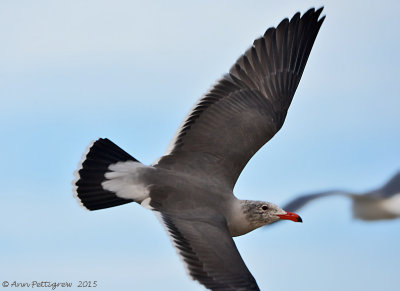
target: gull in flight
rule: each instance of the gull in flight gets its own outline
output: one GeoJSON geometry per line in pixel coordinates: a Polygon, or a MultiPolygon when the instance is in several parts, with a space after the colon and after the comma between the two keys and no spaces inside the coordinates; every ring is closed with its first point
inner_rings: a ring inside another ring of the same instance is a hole
{"type": "Polygon", "coordinates": [[[298,215],[284,210],[270,202],[237,199],[232,192],[242,170],[254,154],[279,131],[283,125],[289,107],[299,83],[314,42],[325,17],[319,17],[323,8],[309,10],[301,16],[298,12],[290,19],[285,19],[275,28],[270,28],[242,55],[225,75],[213,85],[195,105],[178,130],[166,153],[153,164],[148,166],[141,163],[108,139],[98,139],[89,145],[75,174],[74,195],[82,206],[89,210],[98,210],[131,202],[135,202],[153,211],[160,219],[184,263],[189,276],[211,290],[259,290],[258,286],[239,253],[232,237],[243,235],[264,225],[280,220],[302,221],[298,215]]]}
{"type": "Polygon", "coordinates": [[[354,193],[342,190],[332,190],[300,196],[294,199],[284,206],[284,209],[288,211],[295,211],[303,207],[311,201],[320,198],[337,195],[347,197],[351,199],[352,203],[353,217],[357,219],[366,221],[383,220],[395,219],[400,217],[400,171],[396,174],[381,187],[364,193],[354,193]]]}

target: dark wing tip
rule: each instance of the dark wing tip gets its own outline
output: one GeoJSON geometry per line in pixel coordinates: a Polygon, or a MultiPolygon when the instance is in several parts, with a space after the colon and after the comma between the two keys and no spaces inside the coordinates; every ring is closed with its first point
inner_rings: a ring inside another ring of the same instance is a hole
{"type": "Polygon", "coordinates": [[[326,15],[322,16],[319,20],[318,23],[322,25],[322,24],[324,21],[326,17],[326,15]]]}
{"type": "Polygon", "coordinates": [[[316,13],[320,14],[322,12],[324,8],[324,6],[321,6],[320,8],[316,10],[316,13]]]}
{"type": "Polygon", "coordinates": [[[310,17],[310,15],[314,14],[315,10],[315,8],[311,8],[305,12],[301,18],[306,18],[310,17]]]}
{"type": "Polygon", "coordinates": [[[303,21],[308,18],[313,18],[317,20],[317,22],[322,24],[326,16],[326,15],[323,16],[319,19],[318,19],[320,15],[324,8],[323,6],[316,10],[314,9],[316,8],[311,8],[304,13],[302,16],[300,12],[295,13],[291,19],[286,18],[281,21],[276,27],[271,27],[267,29],[263,36],[264,38],[268,35],[272,33],[273,31],[277,30],[281,27],[285,26],[286,24],[301,20],[303,20],[303,21]]]}
{"type": "Polygon", "coordinates": [[[299,12],[297,12],[291,19],[290,21],[292,22],[293,21],[296,19],[300,19],[301,13],[299,12]]]}
{"type": "Polygon", "coordinates": [[[399,171],[386,182],[381,189],[381,191],[388,195],[392,195],[400,192],[400,171],[399,171]]]}
{"type": "MultiPolygon", "coordinates": [[[[306,18],[311,17],[312,14],[317,20],[325,7],[323,6],[315,10],[315,8],[311,8],[305,12],[301,18],[306,18]]],[[[300,14],[300,12],[297,12],[294,16],[293,18],[300,14]]],[[[324,16],[320,19],[325,18],[325,14],[324,16]]]]}
{"type": "Polygon", "coordinates": [[[275,28],[273,27],[271,27],[267,29],[264,34],[263,37],[266,38],[269,36],[267,35],[271,35],[275,30],[275,28]]]}
{"type": "Polygon", "coordinates": [[[287,18],[284,19],[278,24],[277,29],[280,29],[278,28],[286,25],[289,23],[289,19],[287,18]]]}

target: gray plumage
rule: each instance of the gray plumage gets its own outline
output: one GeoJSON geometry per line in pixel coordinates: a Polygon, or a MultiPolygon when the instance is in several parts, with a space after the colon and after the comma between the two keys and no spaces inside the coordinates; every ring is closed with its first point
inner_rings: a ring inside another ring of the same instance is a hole
{"type": "Polygon", "coordinates": [[[181,127],[172,143],[172,149],[158,161],[157,167],[181,171],[192,172],[198,175],[212,176],[226,183],[227,187],[233,188],[242,170],[253,155],[269,140],[279,131],[283,124],[289,107],[302,75],[309,55],[319,29],[325,17],[318,19],[322,9],[315,11],[311,9],[300,18],[300,13],[296,14],[291,20],[285,19],[276,28],[269,28],[262,38],[255,40],[253,46],[246,51],[231,68],[229,73],[222,77],[197,103],[181,127]]]}
{"type": "Polygon", "coordinates": [[[348,197],[352,202],[353,217],[357,219],[368,221],[394,219],[400,217],[400,172],[398,172],[381,187],[373,190],[362,193],[356,193],[343,190],[335,190],[327,191],[305,195],[302,195],[294,199],[285,205],[284,209],[288,211],[296,211],[302,208],[310,202],[320,198],[331,196],[341,196],[348,197]]]}
{"type": "Polygon", "coordinates": [[[280,130],[283,124],[290,104],[297,88],[316,37],[325,17],[319,18],[322,9],[310,9],[301,18],[299,13],[295,14],[290,21],[286,18],[275,28],[269,28],[237,61],[232,67],[197,103],[179,129],[167,153],[151,166],[145,166],[107,139],[99,139],[89,146],[76,173],[74,184],[76,197],[82,206],[90,210],[101,209],[135,201],[152,210],[160,218],[185,264],[190,277],[212,290],[259,290],[256,282],[239,254],[232,237],[245,234],[261,226],[283,219],[302,222],[298,215],[283,210],[270,202],[239,200],[233,194],[233,188],[242,170],[253,155],[280,130]]]}

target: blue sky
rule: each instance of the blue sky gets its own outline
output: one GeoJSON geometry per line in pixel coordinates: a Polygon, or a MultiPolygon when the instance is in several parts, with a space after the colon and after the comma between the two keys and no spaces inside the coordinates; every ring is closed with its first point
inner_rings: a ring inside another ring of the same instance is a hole
{"type": "MultiPolygon", "coordinates": [[[[0,3],[0,91],[1,104],[0,125],[1,194],[0,213],[1,247],[0,280],[27,282],[34,280],[61,281],[98,280],[99,290],[204,290],[201,286],[189,279],[165,232],[152,213],[133,204],[95,212],[83,211],[72,197],[71,182],[74,171],[87,144],[96,137],[108,137],[144,163],[149,164],[162,155],[180,122],[194,103],[266,29],[297,12],[324,5],[327,18],[318,36],[284,126],[274,138],[255,155],[241,175],[235,189],[237,197],[270,201],[281,205],[299,194],[334,188],[362,191],[377,187],[400,168],[399,95],[400,38],[398,34],[400,5],[397,1],[203,1],[199,2],[177,1],[4,1],[0,3]]],[[[374,223],[352,221],[349,202],[339,197],[315,203],[302,210],[303,224],[285,223],[251,233],[235,240],[245,261],[263,290],[376,290],[398,288],[400,220],[374,223]]]]}

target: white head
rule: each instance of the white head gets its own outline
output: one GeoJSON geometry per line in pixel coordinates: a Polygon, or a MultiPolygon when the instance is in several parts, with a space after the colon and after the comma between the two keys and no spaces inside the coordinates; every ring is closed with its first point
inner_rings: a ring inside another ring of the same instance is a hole
{"type": "Polygon", "coordinates": [[[301,217],[295,213],[287,212],[276,205],[272,203],[268,202],[260,201],[242,200],[242,210],[250,224],[252,225],[253,229],[275,222],[279,220],[291,220],[295,222],[302,222],[301,217]]]}

